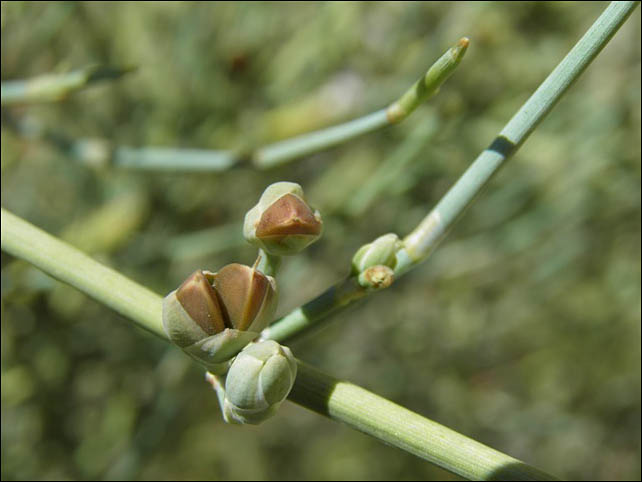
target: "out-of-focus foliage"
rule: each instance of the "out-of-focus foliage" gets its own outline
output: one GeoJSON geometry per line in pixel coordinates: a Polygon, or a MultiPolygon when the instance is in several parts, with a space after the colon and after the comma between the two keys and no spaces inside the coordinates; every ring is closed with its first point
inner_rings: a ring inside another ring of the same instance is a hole
{"type": "MultiPolygon", "coordinates": [[[[99,137],[126,145],[225,148],[275,140],[370,112],[394,99],[461,35],[472,42],[463,63],[437,96],[401,124],[269,172],[242,166],[220,174],[175,174],[91,169],[47,143],[23,139],[2,124],[2,205],[164,295],[196,268],[215,269],[230,262],[253,263],[255,251],[224,231],[190,239],[191,249],[181,249],[178,236],[231,223],[238,225],[268,184],[281,180],[299,182],[325,219],[325,236],[302,255],[286,260],[279,278],[283,314],[347,274],[355,249],[385,232],[407,233],[442,195],[605,8],[605,3],[528,2],[492,3],[37,3],[3,2],[2,7],[2,79],[21,78],[98,63],[139,66],[135,74],[79,92],[63,103],[8,109],[14,118],[35,120],[72,137],[99,137]],[[344,208],[367,178],[421,124],[436,119],[437,129],[419,153],[357,219],[344,208]]],[[[638,10],[472,207],[429,261],[391,287],[343,314],[321,332],[290,345],[297,356],[337,376],[344,377],[487,444],[565,478],[640,479],[640,14],[638,10]]],[[[2,478],[261,479],[425,479],[451,477],[432,465],[287,402],[273,419],[258,427],[226,426],[200,369],[176,349],[136,329],[108,309],[2,253],[2,478]]]]}

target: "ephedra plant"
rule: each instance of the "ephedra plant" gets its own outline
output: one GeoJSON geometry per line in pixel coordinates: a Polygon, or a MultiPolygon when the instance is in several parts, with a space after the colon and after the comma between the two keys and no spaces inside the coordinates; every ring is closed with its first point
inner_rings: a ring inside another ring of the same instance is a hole
{"type": "MultiPolygon", "coordinates": [[[[111,308],[144,329],[173,344],[206,369],[206,379],[216,393],[225,422],[258,425],[276,414],[285,398],[438,465],[465,478],[487,480],[547,480],[555,477],[469,438],[349,382],[336,379],[300,360],[306,358],[287,345],[297,336],[322,323],[358,300],[391,286],[402,276],[424,262],[480,191],[529,136],[635,9],[636,2],[613,2],[600,17],[422,221],[407,234],[384,233],[360,247],[346,263],[349,273],[346,278],[304,305],[275,320],[279,294],[279,269],[282,257],[294,256],[324,236],[333,234],[323,223],[323,215],[308,204],[301,185],[284,181],[270,184],[246,215],[243,230],[245,239],[259,249],[252,266],[233,261],[221,267],[205,267],[185,275],[185,282],[160,296],[2,208],[2,250],[21,258],[111,308]]],[[[404,95],[384,109],[351,122],[269,146],[231,152],[187,153],[188,169],[226,169],[249,158],[256,167],[267,167],[318,151],[404,119],[423,101],[434,95],[460,62],[470,41],[464,37],[432,66],[404,95]]],[[[115,167],[180,169],[170,152],[133,152],[115,148],[106,155],[115,167]]]]}

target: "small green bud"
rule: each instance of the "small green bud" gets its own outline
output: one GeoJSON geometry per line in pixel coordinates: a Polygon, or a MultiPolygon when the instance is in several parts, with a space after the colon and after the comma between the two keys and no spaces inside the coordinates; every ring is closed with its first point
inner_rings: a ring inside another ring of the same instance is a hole
{"type": "Polygon", "coordinates": [[[273,415],[290,392],[295,380],[297,369],[296,361],[289,348],[279,345],[276,341],[269,340],[248,345],[236,357],[227,374],[225,382],[223,409],[224,419],[229,423],[243,423],[256,424],[260,423],[273,415]]]}
{"type": "Polygon", "coordinates": [[[381,236],[372,242],[361,247],[354,256],[352,262],[352,271],[354,275],[358,275],[368,269],[379,265],[394,269],[397,262],[396,255],[397,251],[402,247],[402,243],[399,239],[397,235],[392,233],[381,236]]]}
{"type": "Polygon", "coordinates": [[[284,256],[296,254],[318,239],[322,232],[322,222],[319,212],[313,209],[306,203],[302,189],[298,184],[289,182],[278,182],[267,187],[257,204],[246,214],[244,226],[244,235],[247,241],[273,255],[284,256]]]}
{"type": "Polygon", "coordinates": [[[245,346],[258,337],[260,332],[271,320],[276,310],[277,298],[276,284],[274,278],[267,276],[253,268],[238,264],[230,264],[221,269],[217,274],[198,270],[188,277],[177,290],[171,292],[163,301],[163,326],[170,339],[188,354],[205,365],[214,373],[221,374],[226,372],[234,356],[245,346]]]}

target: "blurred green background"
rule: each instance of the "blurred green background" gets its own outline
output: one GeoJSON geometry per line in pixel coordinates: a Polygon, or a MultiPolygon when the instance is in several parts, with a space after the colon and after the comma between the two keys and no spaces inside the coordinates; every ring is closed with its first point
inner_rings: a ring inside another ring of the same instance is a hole
{"type": "MultiPolygon", "coordinates": [[[[87,167],[53,144],[20,136],[2,120],[2,206],[89,253],[159,293],[166,294],[196,268],[216,269],[229,262],[253,263],[255,251],[242,243],[239,223],[267,185],[278,180],[298,181],[325,218],[325,237],[303,254],[283,262],[280,313],[286,313],[345,276],[353,251],[384,232],[409,233],[600,14],[608,3],[525,2],[495,3],[2,3],[2,79],[17,79],[99,63],[139,66],[137,71],[119,81],[92,86],[61,103],[4,109],[12,118],[53,128],[72,138],[100,137],[121,145],[203,148],[230,148],[271,141],[359,116],[386,106],[463,34],[472,40],[466,57],[440,94],[402,123],[267,172],[243,166],[221,173],[155,173],[87,167]],[[410,142],[418,152],[403,170],[389,175],[385,190],[364,206],[355,201],[362,186],[380,164],[410,142]]],[[[640,479],[640,7],[472,207],[428,262],[386,290],[335,318],[327,327],[290,345],[297,356],[338,377],[345,378],[495,448],[562,477],[572,479],[640,479]]],[[[453,479],[435,466],[287,402],[273,419],[258,427],[225,426],[201,370],[177,350],[134,327],[108,309],[3,253],[2,258],[2,479],[453,479]]]]}

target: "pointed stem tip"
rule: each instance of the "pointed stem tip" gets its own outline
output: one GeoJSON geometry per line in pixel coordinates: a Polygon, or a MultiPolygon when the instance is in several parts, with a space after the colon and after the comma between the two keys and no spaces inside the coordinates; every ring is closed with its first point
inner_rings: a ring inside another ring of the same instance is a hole
{"type": "Polygon", "coordinates": [[[456,45],[451,48],[451,52],[455,61],[458,62],[462,59],[470,43],[469,37],[463,37],[458,40],[456,45]]]}
{"type": "Polygon", "coordinates": [[[467,37],[461,37],[455,45],[447,50],[428,70],[419,80],[396,101],[389,105],[386,111],[387,121],[392,124],[400,122],[416,109],[418,105],[427,100],[437,93],[441,86],[454,71],[460,62],[464,55],[470,42],[467,37]]]}

